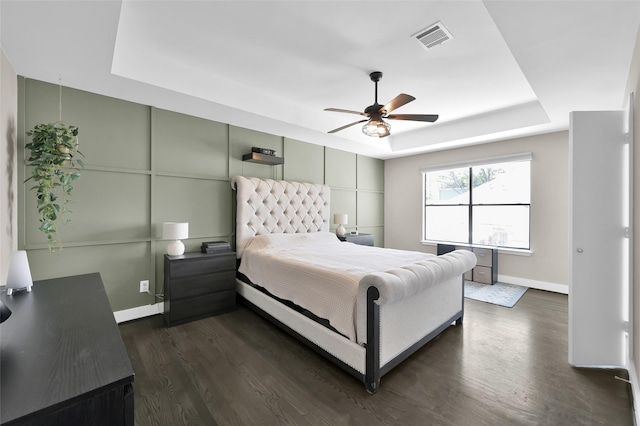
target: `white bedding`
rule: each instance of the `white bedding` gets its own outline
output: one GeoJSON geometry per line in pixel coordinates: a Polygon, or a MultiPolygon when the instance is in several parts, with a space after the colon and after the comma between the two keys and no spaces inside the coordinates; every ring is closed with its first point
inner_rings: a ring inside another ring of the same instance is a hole
{"type": "Polygon", "coordinates": [[[328,319],[332,327],[356,343],[356,304],[359,280],[367,274],[405,266],[437,257],[431,254],[363,246],[339,241],[333,233],[325,232],[311,233],[262,235],[253,237],[244,248],[239,271],[246,276],[255,284],[262,286],[277,297],[291,301],[309,310],[319,317],[328,319]]]}

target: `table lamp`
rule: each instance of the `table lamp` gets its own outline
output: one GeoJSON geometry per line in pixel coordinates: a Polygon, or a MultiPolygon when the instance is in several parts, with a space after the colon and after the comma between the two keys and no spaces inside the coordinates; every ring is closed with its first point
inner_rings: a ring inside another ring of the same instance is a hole
{"type": "Polygon", "coordinates": [[[14,291],[23,290],[23,289],[30,293],[33,285],[32,277],[30,271],[27,254],[23,249],[12,253],[10,260],[6,286],[8,296],[12,295],[14,291]]]}
{"type": "Polygon", "coordinates": [[[174,256],[183,254],[185,249],[184,244],[179,240],[188,238],[188,223],[164,222],[163,227],[162,238],[165,240],[173,240],[167,247],[167,254],[174,256]]]}
{"type": "Polygon", "coordinates": [[[346,234],[346,231],[343,225],[347,224],[348,222],[348,214],[334,214],[334,224],[338,224],[339,225],[336,229],[336,235],[342,237],[346,234]]]}

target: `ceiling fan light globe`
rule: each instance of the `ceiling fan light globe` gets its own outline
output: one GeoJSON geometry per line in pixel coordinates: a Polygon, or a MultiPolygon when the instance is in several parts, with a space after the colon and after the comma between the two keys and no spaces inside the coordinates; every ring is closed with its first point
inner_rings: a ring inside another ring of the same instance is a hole
{"type": "Polygon", "coordinates": [[[371,120],[366,123],[365,124],[362,129],[363,133],[368,136],[381,138],[390,135],[390,125],[381,119],[379,120],[371,120]]]}

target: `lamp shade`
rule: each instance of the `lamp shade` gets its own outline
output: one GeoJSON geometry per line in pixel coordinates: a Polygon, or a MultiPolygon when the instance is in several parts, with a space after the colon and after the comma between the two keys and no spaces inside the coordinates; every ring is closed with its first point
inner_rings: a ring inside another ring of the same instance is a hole
{"type": "Polygon", "coordinates": [[[165,240],[179,240],[188,238],[188,223],[168,222],[164,222],[163,225],[162,238],[165,240]]]}
{"type": "Polygon", "coordinates": [[[26,289],[29,293],[33,284],[27,254],[25,250],[20,250],[12,253],[10,260],[6,286],[7,288],[7,295],[11,295],[14,290],[26,289]]]}
{"type": "Polygon", "coordinates": [[[334,214],[334,224],[343,225],[348,224],[348,214],[334,214]]]}

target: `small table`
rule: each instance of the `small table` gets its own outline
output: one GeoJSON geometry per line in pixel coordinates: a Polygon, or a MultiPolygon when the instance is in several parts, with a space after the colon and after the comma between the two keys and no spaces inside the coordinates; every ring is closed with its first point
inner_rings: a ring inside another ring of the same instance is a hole
{"type": "Polygon", "coordinates": [[[339,239],[344,242],[348,242],[360,245],[370,246],[374,246],[374,238],[373,234],[359,233],[361,234],[345,234],[345,236],[338,236],[339,239]]]}
{"type": "Polygon", "coordinates": [[[236,271],[236,252],[225,250],[218,253],[186,253],[176,256],[165,255],[164,264],[164,320],[166,325],[171,326],[234,310],[236,301],[235,281],[236,271]]]}
{"type": "Polygon", "coordinates": [[[467,245],[461,245],[459,246],[447,244],[437,244],[437,254],[440,255],[456,250],[462,249],[471,251],[476,255],[477,263],[473,269],[464,274],[464,279],[466,280],[493,285],[498,281],[498,250],[494,248],[480,247],[475,247],[467,245]]]}

